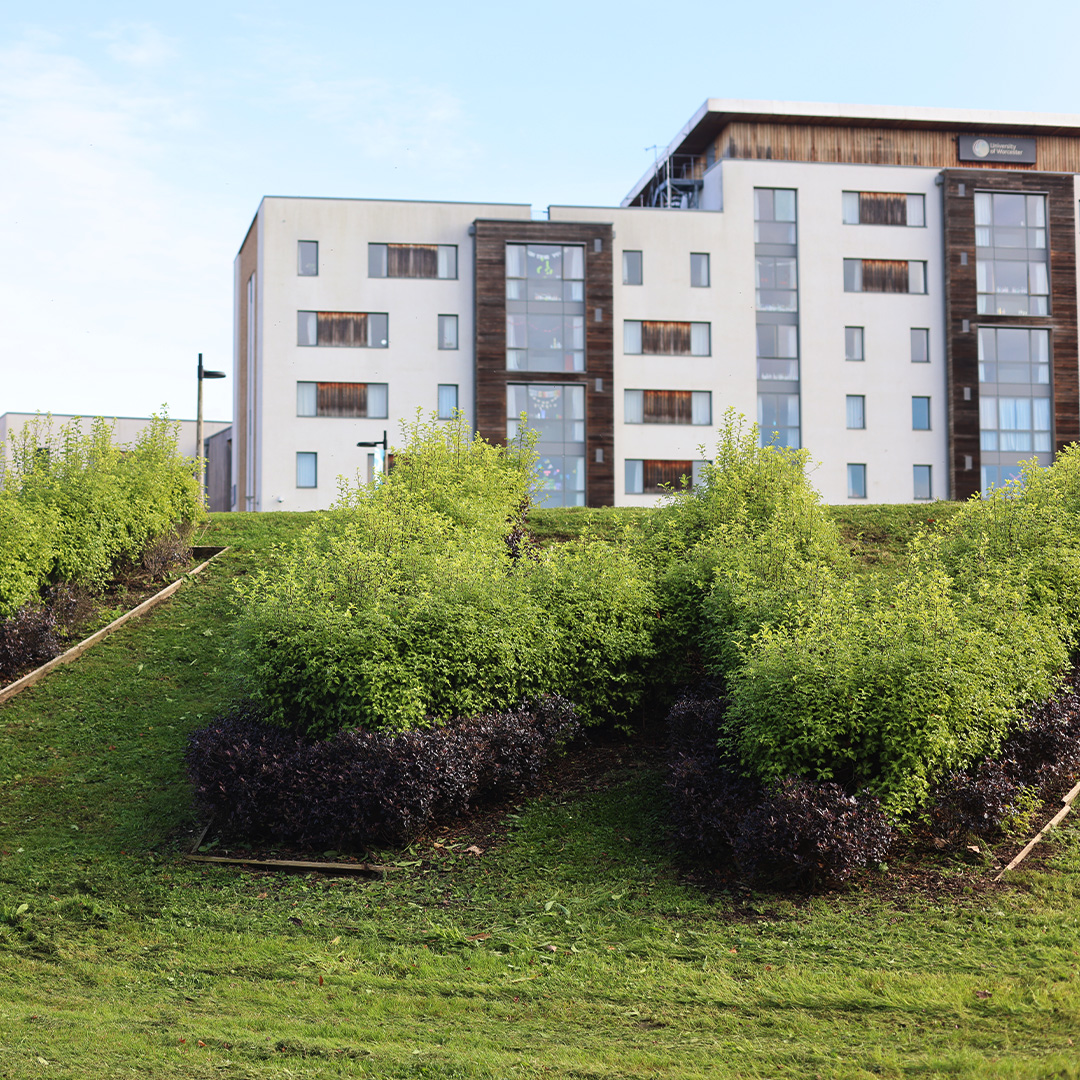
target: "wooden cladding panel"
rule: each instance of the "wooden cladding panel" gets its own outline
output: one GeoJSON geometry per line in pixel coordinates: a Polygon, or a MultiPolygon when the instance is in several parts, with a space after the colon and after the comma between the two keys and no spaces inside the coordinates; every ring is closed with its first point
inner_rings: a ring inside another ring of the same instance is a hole
{"type": "Polygon", "coordinates": [[[438,245],[403,244],[387,244],[387,276],[394,278],[436,278],[438,274],[438,245]]]}
{"type": "Polygon", "coordinates": [[[691,355],[691,324],[687,322],[661,321],[642,321],[642,353],[648,355],[691,355]]]}
{"type": "Polygon", "coordinates": [[[502,444],[506,437],[506,388],[509,383],[547,383],[585,386],[586,403],[586,501],[589,506],[611,505],[614,501],[614,404],[613,399],[612,226],[602,223],[543,222],[481,219],[475,222],[475,412],[477,429],[486,440],[502,444]],[[506,370],[506,317],[505,248],[507,243],[583,244],[585,252],[585,372],[511,372],[506,370]]]}
{"type": "Polygon", "coordinates": [[[909,293],[909,265],[907,261],[897,260],[863,259],[862,264],[862,291],[876,293],[909,293]]]}
{"type": "Polygon", "coordinates": [[[643,395],[643,423],[678,424],[692,424],[692,392],[675,390],[644,390],[643,395]]]}
{"type": "Polygon", "coordinates": [[[981,170],[964,168],[944,171],[945,272],[950,497],[961,500],[980,490],[978,326],[1020,326],[1049,328],[1052,349],[1053,437],[1055,453],[1080,437],[1080,377],[1078,365],[1074,183],[1072,175],[1018,172],[991,174],[981,170]],[[1050,317],[978,315],[977,309],[974,207],[974,190],[1044,193],[1048,199],[1050,272],[1050,317]],[[961,253],[967,253],[967,265],[961,264],[961,253]],[[971,458],[972,468],[966,468],[965,458],[971,458]]]}
{"type": "Polygon", "coordinates": [[[643,460],[643,493],[652,494],[661,492],[666,484],[677,490],[682,490],[690,487],[693,464],[691,460],[643,460]]]}
{"type": "MultiPolygon", "coordinates": [[[[733,122],[725,127],[715,141],[715,156],[728,158],[956,168],[959,164],[959,134],[970,134],[973,129],[945,131],[748,122],[733,122]]],[[[1037,162],[1026,168],[1050,172],[1080,172],[1080,139],[1068,136],[1036,135],[1037,162]]],[[[964,162],[963,167],[972,171],[1017,170],[1015,162],[964,162]]]]}
{"type": "Polygon", "coordinates": [[[907,195],[886,193],[859,193],[859,224],[875,224],[901,226],[907,225],[907,195]]]}
{"type": "Polygon", "coordinates": [[[368,408],[368,388],[366,383],[320,382],[317,386],[317,416],[325,417],[363,418],[367,416],[368,408]]]}
{"type": "Polygon", "coordinates": [[[333,312],[319,312],[317,314],[317,341],[319,346],[364,347],[368,345],[367,313],[333,312]]]}

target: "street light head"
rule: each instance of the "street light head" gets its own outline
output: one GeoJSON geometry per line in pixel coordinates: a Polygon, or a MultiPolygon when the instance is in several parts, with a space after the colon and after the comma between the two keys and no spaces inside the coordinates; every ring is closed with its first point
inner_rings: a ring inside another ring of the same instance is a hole
{"type": "Polygon", "coordinates": [[[205,379],[220,379],[226,377],[226,373],[222,371],[218,371],[206,370],[204,369],[201,376],[205,379]]]}

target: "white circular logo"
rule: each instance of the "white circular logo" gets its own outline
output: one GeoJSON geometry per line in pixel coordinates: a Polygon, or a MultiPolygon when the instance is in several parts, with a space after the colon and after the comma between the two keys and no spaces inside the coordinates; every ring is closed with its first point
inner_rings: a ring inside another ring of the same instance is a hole
{"type": "Polygon", "coordinates": [[[979,158],[986,158],[990,151],[990,146],[987,140],[983,139],[975,139],[972,144],[972,153],[979,158]]]}

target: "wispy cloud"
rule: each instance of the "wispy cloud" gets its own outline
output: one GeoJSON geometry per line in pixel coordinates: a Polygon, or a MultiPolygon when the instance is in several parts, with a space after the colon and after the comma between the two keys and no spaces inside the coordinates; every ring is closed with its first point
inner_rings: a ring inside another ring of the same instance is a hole
{"type": "Polygon", "coordinates": [[[114,60],[134,68],[152,68],[160,66],[172,60],[177,54],[175,39],[169,38],[154,26],[146,23],[122,23],[113,25],[106,30],[97,32],[94,36],[107,42],[107,51],[114,60]]]}

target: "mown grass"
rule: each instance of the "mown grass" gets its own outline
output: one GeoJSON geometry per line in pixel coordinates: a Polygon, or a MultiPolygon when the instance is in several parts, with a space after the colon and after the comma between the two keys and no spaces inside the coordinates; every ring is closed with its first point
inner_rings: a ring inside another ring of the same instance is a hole
{"type": "Polygon", "coordinates": [[[679,1077],[1080,1077],[1077,1026],[1080,1002],[1080,831],[1062,829],[1047,869],[1019,874],[1013,887],[945,902],[911,896],[896,904],[857,890],[812,899],[736,892],[712,896],[686,885],[664,835],[665,806],[660,776],[648,766],[629,767],[602,791],[526,801],[506,818],[507,837],[476,856],[461,846],[381,855],[400,865],[380,881],[318,878],[201,867],[179,858],[199,827],[181,769],[186,734],[230,700],[225,664],[231,581],[257,564],[259,548],[302,529],[306,515],[216,516],[203,542],[232,544],[232,550],[155,614],[132,625],[0,709],[0,1077],[679,1077]]]}

